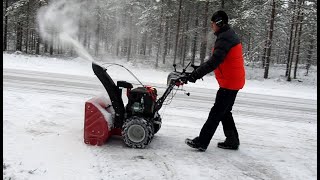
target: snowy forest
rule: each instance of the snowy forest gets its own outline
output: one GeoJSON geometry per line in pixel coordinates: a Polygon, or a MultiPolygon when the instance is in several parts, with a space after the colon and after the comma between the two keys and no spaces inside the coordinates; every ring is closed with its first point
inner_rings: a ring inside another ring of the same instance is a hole
{"type": "MultiPolygon", "coordinates": [[[[95,57],[102,57],[108,55],[124,58],[128,61],[135,59],[152,61],[156,69],[161,64],[176,64],[184,66],[191,61],[193,65],[203,63],[210,56],[215,37],[210,28],[210,20],[213,13],[218,10],[225,10],[229,16],[229,24],[238,34],[243,45],[243,49],[246,65],[264,69],[264,78],[268,78],[270,68],[275,64],[280,64],[286,67],[284,75],[288,81],[296,77],[298,67],[304,67],[307,76],[309,67],[317,64],[317,0],[311,0],[173,0],[80,0],[68,2],[80,4],[78,8],[73,8],[76,16],[74,29],[76,33],[74,37],[95,57]]],[[[51,42],[40,37],[37,13],[40,8],[51,3],[56,0],[3,0],[3,51],[19,51],[29,54],[55,56],[59,55],[66,56],[77,56],[72,46],[65,45],[58,37],[59,33],[56,28],[51,30],[51,42]]]]}
{"type": "Polygon", "coordinates": [[[63,179],[92,180],[196,180],[313,180],[318,176],[317,149],[317,0],[3,0],[3,180],[58,180],[63,179]],[[224,10],[229,16],[229,25],[237,34],[242,44],[245,74],[245,84],[241,90],[226,90],[220,84],[214,72],[210,72],[194,83],[188,78],[187,82],[177,81],[176,77],[187,77],[187,73],[192,72],[191,63],[197,66],[210,59],[216,38],[211,28],[211,17],[217,10],[224,10]],[[205,152],[201,152],[186,145],[186,139],[197,138],[206,122],[218,125],[205,152]],[[223,149],[217,145],[227,140],[223,124],[229,123],[230,117],[234,120],[240,144],[238,151],[223,149]],[[235,93],[232,106],[228,106],[228,113],[221,118],[218,105],[221,97],[224,105],[229,99],[229,92],[235,93]],[[142,142],[147,145],[142,149],[128,146],[128,138],[131,134],[135,142],[142,142]],[[88,144],[88,137],[94,140],[101,138],[102,145],[88,144]],[[133,129],[141,132],[128,134],[133,129]],[[209,117],[218,115],[211,122],[209,117]]]}

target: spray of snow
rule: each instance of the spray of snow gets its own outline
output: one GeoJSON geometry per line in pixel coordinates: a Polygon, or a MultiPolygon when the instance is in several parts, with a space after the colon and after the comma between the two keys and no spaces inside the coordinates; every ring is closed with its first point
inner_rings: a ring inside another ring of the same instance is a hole
{"type": "Polygon", "coordinates": [[[75,39],[78,33],[78,29],[79,25],[78,26],[80,10],[84,17],[87,17],[88,11],[86,11],[82,8],[80,8],[84,5],[80,2],[75,0],[57,0],[55,1],[51,1],[48,5],[43,7],[39,9],[37,16],[39,27],[40,34],[43,39],[49,42],[53,42],[54,41],[53,37],[55,33],[59,39],[63,44],[67,45],[72,46],[79,56],[87,60],[94,62],[94,60],[92,57],[82,45],[82,44],[75,39]]]}
{"type": "Polygon", "coordinates": [[[59,34],[59,38],[64,41],[64,42],[72,45],[79,56],[83,57],[83,58],[91,61],[94,62],[94,59],[92,57],[81,44],[69,35],[68,33],[63,32],[59,34]]]}

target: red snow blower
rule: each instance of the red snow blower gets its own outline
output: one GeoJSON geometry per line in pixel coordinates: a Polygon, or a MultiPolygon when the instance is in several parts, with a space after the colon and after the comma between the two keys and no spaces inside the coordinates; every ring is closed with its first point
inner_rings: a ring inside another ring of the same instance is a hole
{"type": "MultiPolygon", "coordinates": [[[[92,63],[92,67],[95,74],[101,82],[106,90],[108,95],[97,96],[89,100],[85,104],[84,133],[84,141],[86,144],[102,146],[112,135],[122,136],[124,143],[128,146],[134,148],[145,148],[152,140],[154,136],[160,129],[162,121],[159,112],[164,102],[175,86],[180,86],[187,83],[188,76],[192,73],[186,72],[186,68],[190,65],[191,61],[182,72],[176,71],[176,67],[174,64],[174,71],[169,74],[167,78],[167,88],[162,96],[157,100],[157,90],[153,87],[144,85],[127,69],[139,82],[143,86],[134,88],[131,83],[124,81],[117,81],[116,85],[107,72],[107,68],[101,66],[95,63],[92,63]],[[124,106],[122,95],[122,89],[126,88],[128,101],[127,106],[124,106]]],[[[112,63],[115,65],[123,66],[118,64],[112,63]]],[[[196,66],[191,66],[196,70],[196,66]]]]}

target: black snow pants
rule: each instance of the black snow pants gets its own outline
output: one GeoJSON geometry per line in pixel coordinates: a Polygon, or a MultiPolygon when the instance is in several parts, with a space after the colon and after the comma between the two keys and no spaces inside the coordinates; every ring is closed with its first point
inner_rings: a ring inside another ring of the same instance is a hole
{"type": "Polygon", "coordinates": [[[239,90],[231,90],[223,88],[219,88],[218,92],[217,93],[214,105],[211,109],[211,110],[207,119],[200,132],[199,138],[200,144],[207,147],[209,144],[218,126],[220,121],[222,122],[224,133],[227,139],[235,139],[239,142],[238,134],[234,121],[231,111],[237,95],[238,91],[239,90]]]}

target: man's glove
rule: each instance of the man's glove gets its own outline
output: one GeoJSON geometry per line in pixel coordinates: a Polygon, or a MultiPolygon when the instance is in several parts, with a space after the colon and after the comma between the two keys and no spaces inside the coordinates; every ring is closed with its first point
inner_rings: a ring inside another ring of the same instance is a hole
{"type": "Polygon", "coordinates": [[[194,83],[195,83],[198,78],[199,80],[198,75],[198,73],[194,70],[190,75],[188,78],[188,81],[194,83]]]}

